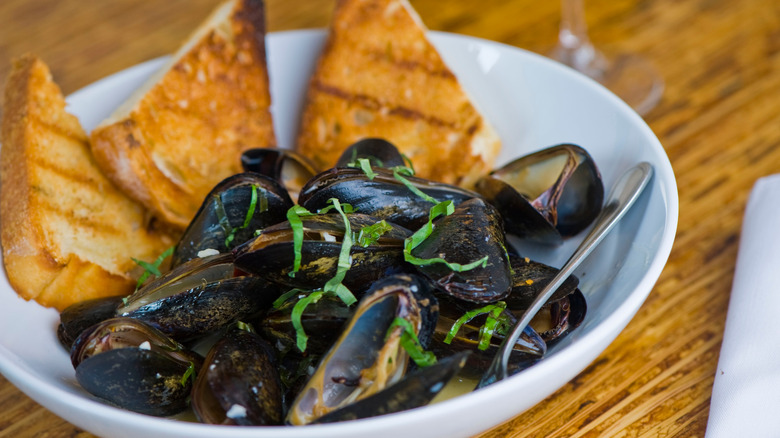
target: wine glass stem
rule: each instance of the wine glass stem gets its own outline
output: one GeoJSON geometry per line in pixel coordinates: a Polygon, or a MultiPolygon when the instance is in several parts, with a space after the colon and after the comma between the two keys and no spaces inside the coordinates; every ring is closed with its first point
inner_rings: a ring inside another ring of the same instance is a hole
{"type": "Polygon", "coordinates": [[[561,0],[561,20],[559,34],[558,58],[568,65],[598,80],[603,74],[604,63],[601,56],[593,46],[588,36],[584,8],[584,0],[561,0]]]}

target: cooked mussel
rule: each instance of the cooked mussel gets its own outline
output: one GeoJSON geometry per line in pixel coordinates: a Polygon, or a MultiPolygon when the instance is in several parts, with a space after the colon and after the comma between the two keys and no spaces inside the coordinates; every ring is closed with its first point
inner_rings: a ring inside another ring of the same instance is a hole
{"type": "Polygon", "coordinates": [[[76,303],[68,307],[61,312],[57,333],[59,341],[69,351],[75,339],[86,329],[98,323],[115,316],[117,307],[122,304],[122,296],[109,296],[111,297],[96,298],[76,303]]]}
{"type": "Polygon", "coordinates": [[[173,415],[185,409],[192,384],[189,376],[199,371],[202,362],[201,358],[147,324],[131,318],[112,318],[87,329],[76,339],[71,350],[71,359],[76,371],[76,378],[83,388],[92,394],[120,407],[141,413],[159,416],[173,415]]]}
{"type": "MultiPolygon", "coordinates": [[[[306,354],[323,354],[331,347],[341,333],[343,327],[352,314],[355,307],[348,307],[338,296],[326,294],[315,302],[310,303],[301,313],[300,321],[304,331],[308,336],[306,354]]],[[[283,352],[296,351],[297,333],[292,321],[292,311],[299,300],[307,295],[303,291],[288,298],[275,309],[269,310],[256,327],[268,339],[276,340],[277,349],[283,352]]]]}
{"type": "Polygon", "coordinates": [[[451,214],[440,218],[435,221],[432,233],[416,247],[410,251],[413,256],[423,260],[440,258],[450,263],[468,265],[484,259],[482,264],[468,269],[456,270],[453,266],[443,263],[422,263],[417,268],[436,285],[438,289],[456,298],[477,303],[493,302],[504,298],[510,293],[512,282],[510,266],[506,249],[501,218],[493,207],[480,198],[473,198],[457,206],[451,214]]]}
{"type": "Polygon", "coordinates": [[[465,365],[470,352],[464,351],[443,359],[428,367],[416,370],[408,374],[400,381],[380,392],[318,418],[313,423],[328,423],[353,420],[389,414],[419,407],[424,406],[431,402],[445,386],[465,365]]]}
{"type": "MultiPolygon", "coordinates": [[[[584,295],[578,288],[579,280],[576,276],[570,275],[552,295],[531,322],[531,326],[538,330],[542,338],[550,346],[557,342],[566,334],[578,326],[584,319],[587,307],[584,295]]],[[[510,260],[513,272],[513,284],[512,291],[509,296],[505,298],[507,309],[515,315],[520,315],[527,309],[542,290],[558,273],[558,269],[523,257],[510,255],[510,260]]]]}
{"type": "MultiPolygon", "coordinates": [[[[343,217],[337,214],[320,214],[300,218],[303,231],[303,239],[300,251],[300,269],[294,272],[296,253],[294,246],[293,224],[286,221],[266,229],[258,236],[235,250],[235,264],[237,268],[276,283],[303,289],[321,288],[325,283],[336,275],[339,257],[346,228],[343,217]]],[[[402,227],[386,222],[386,231],[368,246],[353,244],[350,251],[351,264],[342,283],[351,289],[363,289],[403,263],[403,240],[412,233],[402,227]]],[[[346,214],[352,232],[356,234],[379,223],[381,219],[357,213],[346,214]]]]}
{"type": "Polygon", "coordinates": [[[315,165],[307,158],[293,151],[274,148],[255,148],[244,151],[241,156],[241,161],[243,169],[248,172],[256,172],[274,179],[286,189],[293,202],[297,202],[298,194],[305,183],[319,172],[315,165]]]}
{"type": "Polygon", "coordinates": [[[559,243],[562,237],[574,235],[586,228],[598,215],[603,204],[604,190],[600,174],[592,158],[585,149],[573,144],[561,144],[521,157],[494,171],[477,182],[476,190],[498,208],[504,218],[507,232],[529,239],[549,243],[559,243]]]}
{"type": "MultiPolygon", "coordinates": [[[[461,373],[462,377],[477,379],[487,370],[503,338],[503,334],[517,321],[512,313],[495,305],[487,306],[476,305],[446,297],[441,297],[439,318],[430,348],[437,357],[447,357],[455,352],[472,351],[461,373]],[[489,315],[491,310],[498,310],[497,323],[486,342],[482,339],[489,315]],[[464,322],[458,327],[455,322],[460,320],[464,322]]],[[[509,373],[513,374],[531,365],[543,357],[547,349],[546,343],[531,326],[525,328],[515,345],[509,359],[508,368],[509,373]]]]}
{"type": "MultiPolygon", "coordinates": [[[[377,217],[413,230],[417,229],[427,222],[430,210],[433,205],[430,201],[414,194],[391,170],[379,168],[373,169],[375,176],[370,177],[360,168],[334,168],[317,175],[304,186],[299,197],[299,204],[311,211],[316,211],[327,206],[331,198],[337,198],[343,203],[348,203],[359,212],[377,217]]],[[[430,181],[418,177],[398,175],[415,187],[438,202],[450,200],[456,205],[464,201],[481,195],[459,187],[430,181]]]]}
{"type": "Polygon", "coordinates": [[[400,343],[407,328],[395,322],[396,318],[404,320],[411,326],[423,347],[427,345],[438,314],[438,304],[423,281],[409,275],[395,275],[376,282],[359,303],[352,317],[334,346],[321,360],[316,370],[294,402],[287,417],[288,422],[295,425],[307,424],[319,417],[383,390],[401,379],[406,372],[410,356],[400,343]]]}
{"type": "MultiPolygon", "coordinates": [[[[505,299],[508,308],[517,313],[529,307],[543,289],[558,273],[559,269],[521,256],[509,255],[513,276],[512,292],[505,299]]],[[[579,284],[579,280],[576,276],[570,275],[548,300],[549,303],[557,301],[574,292],[579,284]]]]}
{"type": "Polygon", "coordinates": [[[355,142],[344,151],[337,161],[336,167],[359,167],[358,162],[359,159],[367,159],[369,163],[372,167],[385,168],[392,168],[398,166],[405,166],[406,164],[399,150],[391,143],[386,140],[379,138],[367,138],[355,142]]]}
{"type": "Polygon", "coordinates": [[[199,420],[206,423],[232,425],[278,425],[283,423],[283,412],[282,387],[277,368],[275,355],[272,347],[249,327],[243,323],[229,330],[210,350],[204,362],[202,372],[198,374],[192,393],[192,407],[199,420]]]}
{"type": "Polygon", "coordinates": [[[286,190],[274,180],[256,173],[244,172],[227,178],[214,187],[208,195],[176,246],[171,259],[171,266],[175,267],[185,262],[198,257],[205,250],[222,253],[227,252],[255,236],[256,231],[285,220],[287,210],[294,205],[286,190]]]}
{"type": "Polygon", "coordinates": [[[178,340],[184,341],[209,333],[238,320],[247,319],[270,307],[271,303],[281,294],[281,290],[275,285],[254,276],[234,276],[235,269],[232,260],[232,253],[217,255],[194,259],[179,266],[150,282],[127,298],[117,310],[117,315],[130,317],[142,320],[178,340]]]}

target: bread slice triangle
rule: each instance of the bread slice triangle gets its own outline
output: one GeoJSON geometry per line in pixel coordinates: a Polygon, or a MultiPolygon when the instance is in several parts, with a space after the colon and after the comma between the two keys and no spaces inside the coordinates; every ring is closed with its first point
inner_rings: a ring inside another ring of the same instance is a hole
{"type": "Polygon", "coordinates": [[[500,148],[500,140],[488,121],[482,116],[436,49],[426,37],[426,27],[406,0],[340,0],[336,7],[325,47],[310,82],[297,143],[298,152],[313,158],[323,169],[332,166],[345,148],[363,137],[382,137],[393,143],[412,160],[419,176],[469,186],[480,176],[490,171],[500,148]]]}
{"type": "Polygon", "coordinates": [[[76,118],[65,111],[65,101],[58,86],[53,82],[48,67],[34,56],[28,55],[15,61],[5,88],[2,123],[2,149],[0,153],[0,220],[3,260],[9,282],[20,296],[61,310],[72,303],[103,296],[126,294],[132,291],[138,273],[132,257],[149,262],[153,261],[175,242],[170,236],[152,228],[147,210],[124,194],[101,173],[91,154],[87,136],[76,118]]]}
{"type": "Polygon", "coordinates": [[[276,143],[270,109],[271,101],[266,60],[264,3],[260,0],[230,0],[219,5],[210,16],[187,40],[167,64],[91,133],[93,152],[100,166],[116,184],[166,222],[180,228],[186,227],[210,190],[220,181],[228,176],[241,171],[240,158],[242,151],[255,147],[274,147],[276,143]]]}

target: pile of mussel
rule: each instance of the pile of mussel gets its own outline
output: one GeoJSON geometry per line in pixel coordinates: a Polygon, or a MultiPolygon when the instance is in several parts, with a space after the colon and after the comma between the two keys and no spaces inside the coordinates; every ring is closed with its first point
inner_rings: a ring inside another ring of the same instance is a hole
{"type": "MultiPolygon", "coordinates": [[[[557,145],[516,160],[479,180],[474,191],[417,178],[406,159],[391,144],[380,139],[365,139],[347,148],[335,168],[319,172],[304,158],[285,150],[253,149],[241,157],[245,172],[228,178],[214,188],[161,269],[160,262],[142,264],[153,275],[131,295],[79,303],[63,311],[57,337],[70,352],[77,379],[86,391],[116,406],[146,414],[168,417],[191,407],[200,421],[216,424],[268,425],[324,423],[381,415],[428,404],[454,376],[478,378],[487,367],[502,338],[558,269],[530,260],[508,242],[506,234],[553,244],[586,228],[601,210],[603,188],[598,170],[586,150],[571,144],[557,145]]],[[[575,277],[568,278],[518,340],[510,360],[511,374],[540,361],[549,346],[580,325],[587,306],[575,277]]]]}

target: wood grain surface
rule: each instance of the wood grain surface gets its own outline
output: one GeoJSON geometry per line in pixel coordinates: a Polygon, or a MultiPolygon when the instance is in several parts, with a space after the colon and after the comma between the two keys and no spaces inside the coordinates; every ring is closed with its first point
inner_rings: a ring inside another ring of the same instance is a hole
{"type": "MultiPolygon", "coordinates": [[[[653,291],[624,332],[582,373],[543,402],[506,423],[484,433],[481,437],[703,437],[728,304],[744,206],[755,179],[780,171],[780,2],[769,0],[587,0],[586,9],[592,40],[600,47],[636,52],[654,62],[666,80],[666,87],[661,104],[644,117],[668,153],[678,181],[680,198],[679,228],[671,257],[653,291]]],[[[136,0],[3,0],[0,4],[0,80],[7,75],[11,58],[30,51],[45,59],[66,94],[107,75],[154,57],[172,52],[216,4],[211,0],[140,1],[136,0]]],[[[558,2],[550,0],[410,0],[430,29],[467,34],[541,52],[555,43],[560,10],[558,2]]],[[[0,437],[87,437],[92,436],[48,412],[0,377],[0,437]]],[[[333,0],[267,0],[269,31],[327,26],[333,6],[333,0]]]]}

